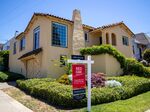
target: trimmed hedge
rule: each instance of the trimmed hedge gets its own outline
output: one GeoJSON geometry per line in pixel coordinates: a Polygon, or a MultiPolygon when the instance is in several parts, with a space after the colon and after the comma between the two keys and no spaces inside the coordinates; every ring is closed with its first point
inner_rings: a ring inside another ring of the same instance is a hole
{"type": "Polygon", "coordinates": [[[110,45],[102,45],[100,46],[96,46],[84,48],[81,49],[80,52],[82,55],[89,55],[87,54],[92,55],[106,54],[106,53],[111,55],[115,58],[117,59],[121,66],[121,68],[123,68],[125,64],[125,56],[121,54],[118,50],[115,50],[117,49],[110,45]]]}
{"type": "Polygon", "coordinates": [[[150,49],[146,49],[143,54],[143,59],[147,61],[149,64],[150,62],[150,49]]]}
{"type": "MultiPolygon", "coordinates": [[[[83,107],[87,105],[87,99],[84,99],[80,101],[74,101],[72,97],[72,87],[69,85],[64,85],[52,80],[53,79],[31,79],[27,80],[18,80],[17,83],[19,88],[26,91],[30,94],[37,97],[44,99],[50,103],[59,106],[75,108],[78,107],[83,107]]],[[[118,81],[122,83],[124,85],[120,87],[108,88],[110,87],[96,88],[92,88],[92,96],[91,101],[92,99],[92,105],[111,102],[117,100],[126,99],[134,96],[139,94],[150,90],[150,80],[146,78],[134,76],[124,76],[120,77],[114,77],[108,78],[112,80],[113,79],[118,81]]]]}
{"type": "Polygon", "coordinates": [[[26,78],[22,75],[10,72],[4,72],[0,71],[0,82],[13,81],[15,81],[19,79],[23,79],[26,78]]]}
{"type": "Polygon", "coordinates": [[[4,66],[4,70],[7,71],[8,70],[9,56],[9,51],[7,50],[5,51],[0,51],[0,65],[3,66],[4,66]]]}
{"type": "Polygon", "coordinates": [[[126,59],[126,63],[124,69],[123,68],[124,72],[125,75],[130,74],[137,74],[135,75],[140,76],[149,77],[150,75],[150,68],[149,67],[145,67],[141,62],[140,64],[137,60],[130,58],[132,59],[126,59]]]}

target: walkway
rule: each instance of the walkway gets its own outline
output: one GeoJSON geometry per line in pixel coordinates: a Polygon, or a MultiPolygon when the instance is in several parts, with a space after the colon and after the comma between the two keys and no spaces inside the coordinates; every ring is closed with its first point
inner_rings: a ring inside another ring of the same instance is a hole
{"type": "MultiPolygon", "coordinates": [[[[0,91],[0,112],[34,112],[32,111],[17,101],[12,98],[1,90],[0,91]]],[[[12,87],[14,83],[15,82],[11,83],[6,84],[8,83],[0,83],[0,89],[12,87]]]]}

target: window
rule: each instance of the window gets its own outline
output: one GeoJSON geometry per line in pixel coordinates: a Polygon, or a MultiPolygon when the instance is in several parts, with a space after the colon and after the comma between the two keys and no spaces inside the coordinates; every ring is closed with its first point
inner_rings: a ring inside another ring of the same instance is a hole
{"type": "Polygon", "coordinates": [[[67,56],[65,55],[61,55],[60,58],[60,64],[61,62],[60,66],[65,66],[66,64],[67,56]]]}
{"type": "Polygon", "coordinates": [[[88,34],[87,32],[84,32],[84,37],[86,42],[88,42],[89,41],[88,34]]]}
{"type": "Polygon", "coordinates": [[[40,27],[38,27],[34,29],[34,33],[33,42],[33,49],[38,49],[39,48],[39,44],[40,34],[40,27]]]}
{"type": "Polygon", "coordinates": [[[16,54],[16,42],[14,42],[13,49],[13,54],[16,54]]]}
{"type": "Polygon", "coordinates": [[[20,41],[20,51],[21,51],[25,49],[25,37],[23,37],[20,41]]]}
{"type": "Polygon", "coordinates": [[[109,35],[110,34],[106,33],[106,44],[109,44],[109,35]]]}
{"type": "Polygon", "coordinates": [[[67,47],[67,26],[62,24],[56,23],[52,23],[52,46],[65,47],[63,48],[67,47]]]}
{"type": "Polygon", "coordinates": [[[102,37],[99,37],[100,45],[102,44],[102,37]]]}
{"type": "Polygon", "coordinates": [[[116,42],[116,36],[113,32],[111,35],[112,41],[112,45],[116,46],[117,45],[116,42]]]}
{"type": "Polygon", "coordinates": [[[123,45],[124,45],[128,46],[129,44],[128,37],[124,36],[123,35],[122,40],[123,45]]]}

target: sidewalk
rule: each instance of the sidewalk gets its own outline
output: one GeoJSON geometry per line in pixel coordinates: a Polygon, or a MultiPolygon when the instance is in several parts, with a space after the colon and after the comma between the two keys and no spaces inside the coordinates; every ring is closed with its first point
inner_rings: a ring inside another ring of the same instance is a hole
{"type": "MultiPolygon", "coordinates": [[[[12,98],[1,90],[0,91],[0,112],[33,112],[33,111],[29,109],[17,101],[12,98]]],[[[4,88],[8,88],[11,87],[9,84],[5,83],[0,83],[0,89],[4,88]]]]}

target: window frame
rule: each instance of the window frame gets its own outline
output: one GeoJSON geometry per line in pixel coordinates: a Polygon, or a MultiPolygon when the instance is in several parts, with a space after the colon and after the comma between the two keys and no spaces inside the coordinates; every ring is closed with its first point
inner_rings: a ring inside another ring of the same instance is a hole
{"type": "Polygon", "coordinates": [[[122,44],[126,46],[129,46],[129,38],[126,36],[122,36],[122,44]]]}
{"type": "Polygon", "coordinates": [[[24,50],[26,45],[26,40],[24,36],[22,39],[21,37],[20,44],[20,51],[24,50]]]}
{"type": "Polygon", "coordinates": [[[68,25],[61,23],[57,23],[59,22],[52,21],[51,24],[51,46],[55,47],[68,48],[68,25]],[[66,46],[65,47],[60,45],[54,45],[53,42],[53,24],[56,24],[61,25],[66,27],[66,46]]]}
{"type": "Polygon", "coordinates": [[[35,50],[39,48],[40,48],[40,26],[36,27],[33,31],[33,50],[35,50]],[[37,38],[39,40],[35,40],[35,36],[36,32],[38,34],[37,37],[37,38]],[[38,45],[36,42],[38,41],[38,45]],[[39,31],[39,35],[38,33],[39,31]],[[39,36],[39,37],[38,38],[38,36],[39,36]]]}

